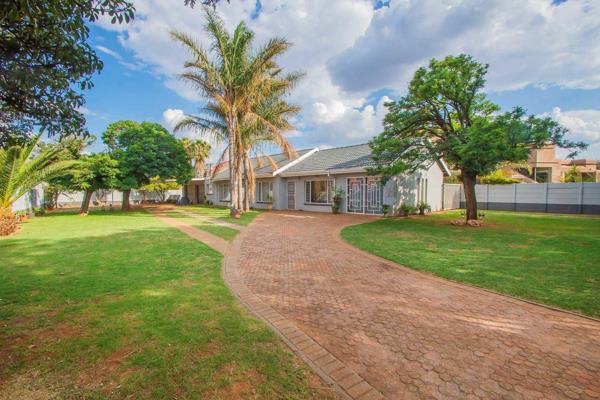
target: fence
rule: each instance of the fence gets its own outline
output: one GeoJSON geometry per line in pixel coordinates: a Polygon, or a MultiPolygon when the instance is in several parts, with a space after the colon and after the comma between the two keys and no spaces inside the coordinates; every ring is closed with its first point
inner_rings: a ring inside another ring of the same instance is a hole
{"type": "MultiPolygon", "coordinates": [[[[95,192],[92,194],[91,203],[97,202],[109,204],[120,204],[122,201],[122,192],[115,190],[101,190],[95,192]]],[[[57,202],[59,207],[70,206],[79,206],[83,200],[84,194],[83,192],[74,192],[70,193],[61,193],[58,198],[57,202]]],[[[130,201],[134,204],[143,201],[161,201],[159,193],[151,191],[152,192],[143,192],[136,190],[132,190],[130,196],[130,201]]],[[[169,198],[169,196],[175,196],[179,199],[182,193],[181,189],[174,190],[168,190],[165,194],[165,199],[169,198]]]]}
{"type": "MultiPolygon", "coordinates": [[[[523,184],[501,185],[475,185],[478,208],[490,210],[525,211],[534,212],[569,213],[600,214],[600,183],[551,183],[547,184],[523,184]]],[[[465,208],[465,199],[462,184],[443,184],[443,209],[465,208]]]]}

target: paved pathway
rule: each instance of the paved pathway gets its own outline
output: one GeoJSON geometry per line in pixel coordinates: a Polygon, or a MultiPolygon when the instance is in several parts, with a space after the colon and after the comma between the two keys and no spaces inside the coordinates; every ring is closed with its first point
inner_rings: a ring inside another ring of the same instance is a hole
{"type": "Polygon", "coordinates": [[[337,234],[343,226],[370,220],[364,216],[275,212],[262,214],[234,240],[225,257],[225,275],[231,287],[253,311],[272,325],[290,346],[298,352],[323,376],[336,384],[345,398],[436,399],[600,399],[600,322],[549,309],[437,278],[405,268],[359,251],[344,243],[337,234]]]}
{"type": "Polygon", "coordinates": [[[185,233],[189,236],[197,240],[202,242],[223,254],[228,250],[229,242],[219,237],[193,227],[177,218],[173,218],[166,215],[163,211],[157,210],[151,210],[152,213],[165,223],[174,227],[185,233]]]}
{"type": "Polygon", "coordinates": [[[174,211],[189,217],[195,218],[202,221],[221,226],[226,227],[237,230],[241,230],[245,227],[238,224],[232,223],[203,215],[198,213],[179,208],[173,208],[168,211],[174,211]]]}

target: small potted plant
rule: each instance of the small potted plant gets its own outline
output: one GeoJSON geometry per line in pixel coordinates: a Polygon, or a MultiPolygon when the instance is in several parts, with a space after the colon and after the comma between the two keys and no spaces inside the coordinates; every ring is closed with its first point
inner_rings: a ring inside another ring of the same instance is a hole
{"type": "Polygon", "coordinates": [[[425,215],[426,212],[430,212],[431,210],[431,209],[430,205],[423,201],[422,201],[417,204],[417,208],[419,212],[419,215],[425,215]]]}
{"type": "Polygon", "coordinates": [[[400,216],[403,217],[408,217],[410,213],[414,211],[415,208],[412,206],[405,203],[402,203],[398,208],[400,216]]]}
{"type": "Polygon", "coordinates": [[[333,202],[331,206],[332,208],[332,213],[335,214],[339,214],[341,208],[343,197],[345,193],[341,188],[334,188],[333,191],[333,202]]]}

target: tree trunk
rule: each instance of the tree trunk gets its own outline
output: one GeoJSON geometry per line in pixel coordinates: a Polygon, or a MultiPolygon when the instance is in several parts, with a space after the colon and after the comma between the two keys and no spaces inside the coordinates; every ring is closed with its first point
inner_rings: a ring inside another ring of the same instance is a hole
{"type": "Polygon", "coordinates": [[[475,193],[476,175],[465,171],[461,171],[461,177],[465,196],[466,206],[466,220],[478,220],[478,213],[476,195],[475,193]]]}
{"type": "Polygon", "coordinates": [[[228,130],[229,152],[229,164],[230,180],[229,184],[230,188],[230,215],[233,217],[239,217],[238,186],[238,179],[236,157],[236,153],[235,122],[235,117],[229,117],[228,130]]]}
{"type": "Polygon", "coordinates": [[[129,201],[131,189],[126,189],[128,190],[123,190],[122,195],[122,205],[121,210],[124,211],[129,211],[130,209],[130,203],[129,201]]]}
{"type": "Polygon", "coordinates": [[[238,184],[238,199],[239,209],[242,213],[243,212],[245,211],[244,206],[244,197],[245,191],[243,179],[243,172],[242,165],[238,165],[237,169],[238,179],[237,178],[238,184]]]}
{"type": "Polygon", "coordinates": [[[244,197],[244,211],[249,211],[250,207],[250,203],[252,192],[250,187],[249,174],[249,160],[247,156],[245,156],[244,159],[244,180],[245,184],[244,197]]]}
{"type": "Polygon", "coordinates": [[[84,194],[84,197],[82,201],[80,211],[80,215],[87,215],[89,211],[89,205],[93,192],[93,190],[86,190],[84,194]]]}

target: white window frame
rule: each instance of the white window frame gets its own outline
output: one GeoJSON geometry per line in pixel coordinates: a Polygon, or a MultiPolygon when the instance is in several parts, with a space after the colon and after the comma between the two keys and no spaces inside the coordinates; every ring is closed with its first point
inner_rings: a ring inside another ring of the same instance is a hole
{"type": "Polygon", "coordinates": [[[272,203],[273,199],[273,181],[258,181],[256,188],[256,199],[257,203],[272,203]],[[270,200],[269,198],[270,195],[270,200]]]}
{"type": "Polygon", "coordinates": [[[218,184],[218,191],[219,201],[222,202],[230,202],[231,200],[231,194],[229,188],[229,183],[220,183],[222,184],[218,184]],[[223,195],[226,190],[226,196],[223,195]]]}
{"type": "Polygon", "coordinates": [[[332,205],[333,201],[334,179],[314,179],[312,180],[308,180],[304,181],[305,193],[304,204],[309,205],[332,205]],[[313,182],[327,182],[326,188],[327,192],[326,195],[326,202],[315,202],[311,201],[312,195],[311,191],[313,182]]]}

